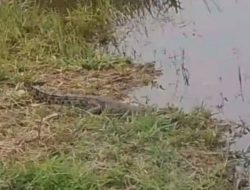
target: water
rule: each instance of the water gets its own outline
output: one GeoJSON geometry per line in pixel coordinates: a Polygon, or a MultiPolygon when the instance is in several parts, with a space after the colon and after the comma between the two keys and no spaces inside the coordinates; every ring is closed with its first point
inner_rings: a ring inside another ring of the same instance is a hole
{"type": "MultiPolygon", "coordinates": [[[[199,106],[203,105],[215,112],[220,113],[219,117],[237,122],[250,124],[250,27],[249,23],[250,13],[250,1],[220,0],[215,3],[211,0],[204,3],[206,1],[186,0],[182,2],[183,9],[179,13],[173,12],[159,16],[146,15],[142,18],[136,18],[120,29],[122,31],[130,31],[119,45],[118,49],[139,62],[146,62],[155,61],[156,66],[162,69],[163,75],[156,80],[161,88],[149,86],[137,89],[130,96],[143,100],[146,96],[152,104],[156,104],[163,107],[168,104],[175,105],[181,107],[185,110],[190,110],[195,106],[199,106]]],[[[246,135],[237,140],[237,143],[233,145],[233,149],[239,150],[248,148],[250,141],[250,136],[246,135]]]]}

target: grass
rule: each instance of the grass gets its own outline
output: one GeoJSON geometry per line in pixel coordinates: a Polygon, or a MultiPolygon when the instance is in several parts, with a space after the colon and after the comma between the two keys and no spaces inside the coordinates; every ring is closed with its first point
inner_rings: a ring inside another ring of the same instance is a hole
{"type": "MultiPolygon", "coordinates": [[[[1,79],[14,78],[21,74],[26,75],[29,69],[32,73],[32,67],[44,64],[56,65],[58,67],[77,66],[90,69],[108,68],[118,64],[126,64],[130,62],[125,59],[117,57],[111,57],[95,50],[98,43],[104,43],[114,37],[113,25],[115,17],[119,12],[114,9],[107,1],[94,9],[90,6],[78,7],[63,15],[55,11],[47,9],[41,9],[36,6],[25,6],[25,8],[19,4],[7,5],[0,6],[0,49],[0,68],[2,68],[1,79]]],[[[29,74],[33,75],[34,73],[29,74]]]]}
{"type": "MultiPolygon", "coordinates": [[[[216,148],[218,137],[215,132],[217,125],[212,119],[201,112],[194,112],[186,114],[178,110],[173,110],[165,115],[152,114],[143,116],[124,118],[108,117],[104,115],[94,117],[90,116],[77,116],[74,111],[64,111],[62,115],[48,119],[41,124],[40,137],[32,140],[30,134],[34,134],[32,138],[37,136],[35,131],[39,124],[39,117],[45,118],[56,110],[42,105],[37,108],[33,107],[26,108],[23,112],[29,111],[29,115],[21,117],[22,113],[18,111],[20,120],[14,119],[13,120],[27,123],[19,129],[12,125],[14,138],[19,139],[22,143],[6,147],[6,152],[2,148],[2,167],[0,175],[2,180],[0,184],[3,187],[13,189],[17,188],[22,189],[220,189],[224,189],[228,182],[224,177],[226,162],[224,156],[216,148]],[[173,115],[181,115],[185,117],[177,118],[173,115]],[[190,127],[195,133],[190,133],[190,127]]],[[[11,138],[9,133],[5,139],[6,144],[11,138]]]]}
{"type": "Polygon", "coordinates": [[[27,80],[44,79],[51,86],[57,87],[64,91],[78,89],[85,94],[106,95],[114,94],[119,95],[125,90],[135,86],[148,84],[155,75],[155,69],[138,67],[125,58],[111,56],[100,52],[96,49],[100,43],[106,43],[115,37],[114,22],[117,18],[125,16],[113,6],[111,1],[99,1],[94,8],[89,5],[79,6],[63,14],[50,9],[42,9],[29,3],[31,2],[8,4],[0,6],[0,161],[0,189],[34,189],[38,190],[47,189],[87,189],[137,189],[146,190],[171,189],[189,190],[212,189],[230,189],[230,184],[225,177],[226,172],[227,158],[219,149],[220,141],[220,123],[212,118],[210,112],[203,110],[196,110],[187,114],[180,110],[169,108],[166,114],[158,114],[154,113],[129,117],[119,117],[104,115],[99,116],[82,114],[75,108],[68,108],[39,104],[35,104],[30,96],[18,84],[27,80]]]}

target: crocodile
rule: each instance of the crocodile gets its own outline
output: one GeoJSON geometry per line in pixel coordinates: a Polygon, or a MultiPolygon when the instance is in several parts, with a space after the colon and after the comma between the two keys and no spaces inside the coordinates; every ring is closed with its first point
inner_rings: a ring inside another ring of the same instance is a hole
{"type": "Polygon", "coordinates": [[[68,95],[63,95],[51,93],[45,91],[41,89],[40,83],[33,83],[29,84],[24,85],[29,93],[37,100],[40,102],[43,102],[49,104],[54,104],[66,106],[71,106],[80,108],[85,110],[93,114],[99,114],[105,111],[105,112],[112,113],[135,114],[142,113],[151,112],[155,110],[155,107],[145,106],[141,105],[137,106],[124,103],[112,100],[112,99],[105,97],[98,96],[82,95],[76,95],[72,94],[68,95]]]}

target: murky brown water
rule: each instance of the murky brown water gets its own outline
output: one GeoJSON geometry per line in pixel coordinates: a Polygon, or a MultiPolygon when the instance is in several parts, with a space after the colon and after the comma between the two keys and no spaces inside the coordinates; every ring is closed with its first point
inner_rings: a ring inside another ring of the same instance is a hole
{"type": "MultiPolygon", "coordinates": [[[[250,27],[249,23],[250,15],[250,1],[222,0],[212,1],[208,1],[208,7],[204,1],[190,0],[186,0],[181,3],[184,9],[178,13],[173,12],[163,16],[159,16],[154,18],[149,14],[142,19],[134,19],[120,31],[130,30],[124,41],[119,44],[119,49],[138,61],[148,62],[149,61],[155,61],[157,66],[163,70],[164,75],[157,80],[161,87],[146,87],[135,90],[131,96],[141,99],[147,96],[151,103],[161,106],[168,104],[172,104],[181,107],[185,110],[189,110],[195,106],[199,106],[203,105],[220,114],[217,116],[237,122],[245,122],[250,125],[250,27]]],[[[244,149],[248,147],[250,143],[250,135],[245,135],[237,141],[233,148],[236,149],[244,149]]]]}

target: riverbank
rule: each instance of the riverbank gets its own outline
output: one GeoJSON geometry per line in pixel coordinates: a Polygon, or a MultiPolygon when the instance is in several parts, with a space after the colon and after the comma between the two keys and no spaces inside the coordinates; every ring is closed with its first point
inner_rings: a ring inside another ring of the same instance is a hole
{"type": "Polygon", "coordinates": [[[215,120],[207,110],[197,109],[190,113],[186,113],[174,108],[169,108],[167,113],[161,114],[153,113],[130,117],[115,117],[117,116],[79,114],[79,109],[41,104],[36,103],[21,86],[22,82],[41,80],[46,81],[46,87],[50,89],[90,95],[109,96],[120,101],[126,101],[126,93],[135,87],[152,84],[159,73],[152,65],[146,67],[135,65],[132,60],[122,57],[115,57],[96,50],[98,46],[116,37],[113,28],[115,18],[122,14],[106,1],[105,5],[100,3],[94,10],[91,6],[85,6],[69,11],[67,15],[50,10],[41,9],[33,6],[7,5],[0,6],[0,81],[0,154],[1,160],[0,185],[2,189],[146,189],[230,189],[231,184],[226,177],[227,156],[221,150],[221,130],[224,126],[220,122],[215,120]]]}

